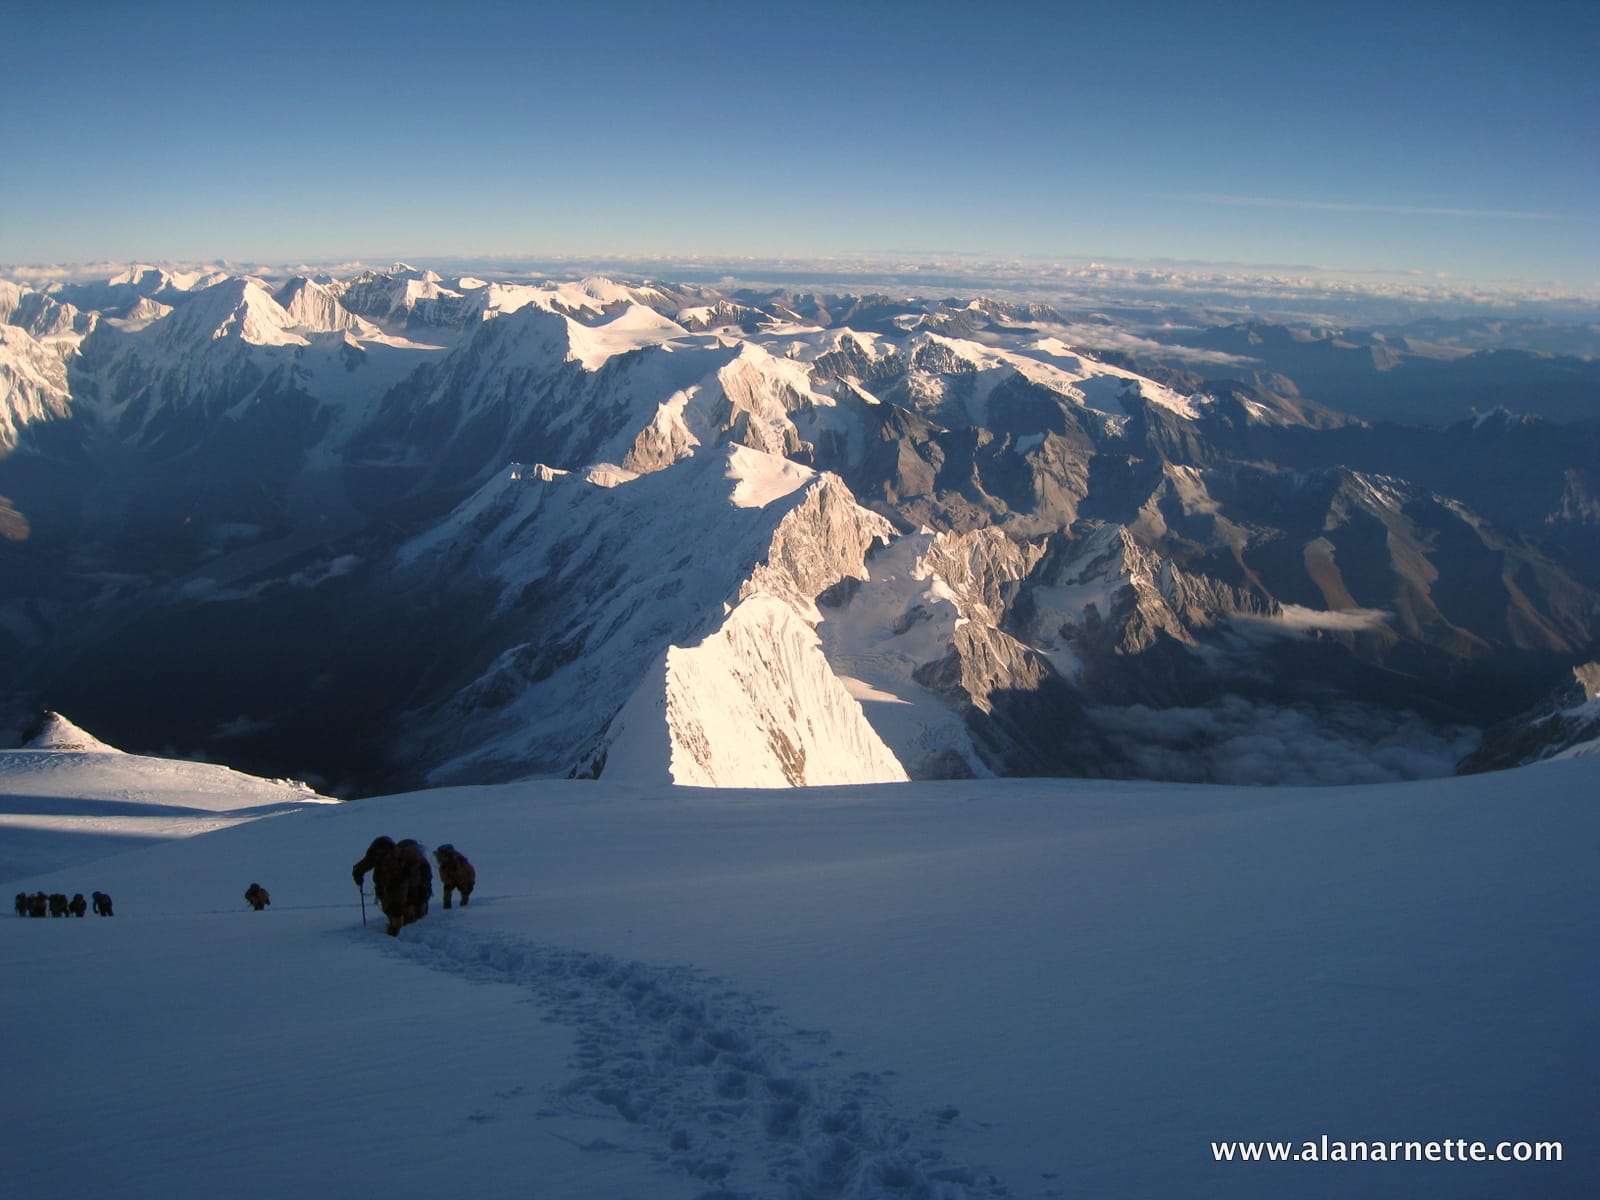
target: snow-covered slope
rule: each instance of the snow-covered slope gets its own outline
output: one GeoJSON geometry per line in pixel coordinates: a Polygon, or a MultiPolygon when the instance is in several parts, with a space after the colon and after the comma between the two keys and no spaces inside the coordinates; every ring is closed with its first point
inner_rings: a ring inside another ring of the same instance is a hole
{"type": "Polygon", "coordinates": [[[359,316],[381,324],[388,322],[391,327],[434,329],[460,325],[466,318],[469,304],[461,291],[446,286],[438,274],[430,270],[415,268],[403,263],[396,263],[386,271],[367,271],[353,279],[340,282],[335,288],[342,307],[359,316]]]}
{"type": "Polygon", "coordinates": [[[8,1194],[36,1197],[160,1195],[175,1200],[323,1195],[353,1178],[374,1194],[649,1198],[1040,1200],[1080,1196],[1250,1200],[1319,1195],[1421,1200],[1476,1196],[1584,1197],[1600,1191],[1592,1085],[1600,916],[1591,900],[1600,759],[1371,789],[1250,790],[1076,781],[979,781],[781,792],[634,789],[578,780],[416,794],[314,809],[10,882],[15,890],[110,892],[114,920],[0,920],[0,1006],[17,1017],[0,1098],[8,1194]],[[350,881],[350,867],[377,833],[456,845],[479,871],[471,905],[432,912],[390,941],[350,881]],[[1217,1162],[1213,1143],[1283,1141],[1296,1152],[1329,1143],[1415,1143],[1418,1162],[1217,1162]],[[1563,1162],[1445,1162],[1456,1142],[1559,1144],[1563,1162]],[[251,881],[271,891],[271,907],[251,913],[241,895],[251,881]]]}
{"type": "Polygon", "coordinates": [[[864,718],[860,704],[834,675],[819,649],[816,634],[789,605],[772,596],[757,594],[739,604],[716,631],[693,646],[669,648],[609,727],[605,777],[625,783],[669,782],[686,786],[786,787],[907,780],[904,768],[864,718]]]}
{"type": "Polygon", "coordinates": [[[517,466],[482,488],[439,525],[401,550],[408,571],[456,591],[473,609],[488,604],[500,639],[514,641],[479,677],[418,720],[409,745],[444,780],[548,771],[609,769],[609,745],[627,731],[621,758],[635,781],[744,783],[867,782],[905,778],[814,648],[815,596],[844,578],[861,574],[868,547],[893,533],[886,521],[860,508],[840,481],[779,458],[732,444],[646,475],[601,466],[580,474],[517,466]],[[694,695],[707,672],[719,678],[718,696],[694,695]],[[611,735],[604,730],[626,702],[627,718],[611,735]],[[749,721],[763,732],[752,740],[749,721]]]}
{"type": "Polygon", "coordinates": [[[16,448],[21,430],[29,424],[67,418],[72,411],[65,363],[60,355],[42,345],[26,331],[15,326],[0,324],[0,456],[16,448]]]}
{"type": "Polygon", "coordinates": [[[122,752],[95,737],[59,713],[47,711],[42,714],[35,729],[28,735],[20,749],[27,751],[73,751],[118,754],[122,752]]]}
{"type": "Polygon", "coordinates": [[[336,803],[297,781],[261,779],[214,764],[127,754],[101,741],[57,713],[48,713],[22,749],[0,751],[0,874],[13,875],[55,868],[59,854],[77,861],[119,852],[132,844],[192,836],[313,805],[336,803]]]}
{"type": "Polygon", "coordinates": [[[93,311],[86,312],[47,294],[21,288],[0,280],[0,322],[18,327],[44,342],[58,346],[75,344],[81,336],[90,332],[102,315],[93,311]]]}
{"type": "Polygon", "coordinates": [[[303,276],[297,276],[280,288],[273,298],[284,311],[291,326],[309,331],[324,332],[347,331],[360,338],[374,338],[380,335],[378,328],[352,313],[341,304],[336,293],[329,287],[303,276]]]}
{"type": "Polygon", "coordinates": [[[193,352],[203,348],[207,342],[228,339],[264,346],[303,345],[306,339],[290,329],[296,322],[266,290],[252,279],[230,278],[199,291],[151,327],[150,335],[169,352],[193,352]]]}

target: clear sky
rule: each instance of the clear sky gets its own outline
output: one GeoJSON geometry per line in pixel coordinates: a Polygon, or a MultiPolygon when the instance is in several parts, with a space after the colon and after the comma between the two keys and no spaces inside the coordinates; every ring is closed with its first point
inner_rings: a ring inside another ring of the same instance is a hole
{"type": "Polygon", "coordinates": [[[376,3],[42,3],[0,0],[0,77],[6,81],[0,173],[0,263],[145,259],[284,261],[478,255],[827,255],[925,252],[1150,258],[1376,269],[1600,286],[1600,18],[1597,0],[1502,3],[1011,3],[981,0],[860,3],[376,3]]]}

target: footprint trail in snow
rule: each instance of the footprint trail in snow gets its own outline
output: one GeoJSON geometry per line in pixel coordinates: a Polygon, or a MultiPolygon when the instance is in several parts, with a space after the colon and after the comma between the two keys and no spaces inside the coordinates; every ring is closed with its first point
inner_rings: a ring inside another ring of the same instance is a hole
{"type": "MultiPolygon", "coordinates": [[[[576,1032],[575,1076],[551,1089],[556,1112],[621,1119],[644,1138],[657,1161],[708,1185],[700,1200],[904,1200],[996,1200],[1011,1193],[993,1176],[944,1157],[941,1134],[959,1117],[954,1107],[908,1116],[892,1112],[879,1074],[849,1069],[825,1032],[798,1029],[783,1020],[773,1007],[691,967],[653,965],[436,922],[408,926],[403,940],[385,943],[388,951],[469,979],[512,984],[530,991],[541,1009],[576,1032]]],[[[595,1150],[621,1149],[601,1140],[595,1150]]]]}

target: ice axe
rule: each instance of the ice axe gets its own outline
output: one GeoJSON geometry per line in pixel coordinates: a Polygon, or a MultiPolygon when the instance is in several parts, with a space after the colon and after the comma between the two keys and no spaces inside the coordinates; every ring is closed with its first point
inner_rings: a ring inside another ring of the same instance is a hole
{"type": "Polygon", "coordinates": [[[364,884],[358,881],[358,889],[361,897],[362,919],[362,923],[365,928],[367,923],[365,905],[365,899],[364,884]]]}

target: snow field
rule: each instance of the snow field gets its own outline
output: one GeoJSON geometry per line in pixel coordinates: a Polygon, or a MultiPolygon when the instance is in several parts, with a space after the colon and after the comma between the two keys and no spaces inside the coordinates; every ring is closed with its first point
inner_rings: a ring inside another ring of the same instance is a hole
{"type": "Polygon", "coordinates": [[[874,1195],[885,1189],[911,1189],[924,1196],[1004,1196],[995,1179],[981,1180],[975,1169],[946,1161],[938,1145],[940,1128],[959,1115],[953,1107],[907,1119],[890,1112],[879,1075],[838,1065],[845,1052],[829,1053],[827,1032],[795,1028],[784,1022],[775,1007],[688,967],[658,966],[469,930],[458,923],[416,927],[398,951],[439,970],[531,990],[552,1019],[576,1031],[575,1076],[557,1089],[553,1112],[614,1119],[646,1129],[659,1147],[652,1157],[707,1185],[735,1185],[734,1194],[753,1194],[745,1188],[779,1185],[781,1195],[797,1198],[874,1195]]]}
{"type": "Polygon", "coordinates": [[[544,1079],[562,1076],[574,1045],[566,1027],[543,1023],[514,989],[465,988],[460,980],[372,950],[370,941],[347,905],[339,905],[338,928],[329,929],[328,911],[286,906],[279,888],[268,910],[156,915],[126,911],[139,895],[123,886],[117,918],[68,922],[18,921],[5,994],[26,984],[29,1036],[8,1040],[5,1195],[39,1200],[232,1197],[249,1200],[338,1194],[358,1179],[367,1188],[449,1196],[465,1179],[484,1197],[543,1195],[688,1198],[694,1191],[641,1154],[586,1151],[612,1122],[534,1119],[544,1079]]]}
{"type": "Polygon", "coordinates": [[[150,842],[188,837],[310,805],[335,803],[294,781],[258,779],[218,765],[123,754],[63,721],[81,750],[21,750],[0,752],[0,879],[91,861],[150,842]]]}
{"type": "MultiPolygon", "coordinates": [[[[8,1052],[6,1173],[28,1197],[329,1194],[345,1184],[493,1197],[986,1197],[1579,1196],[1600,1187],[1592,1086],[1600,920],[1591,900],[1600,760],[1588,758],[1495,775],[1363,788],[1252,790],[1075,781],[985,781],[773,792],[653,790],[568,781],[462,788],[315,808],[96,862],[93,884],[117,897],[113,921],[0,921],[0,1005],[35,1017],[8,1052]],[[454,844],[474,860],[481,884],[469,908],[434,912],[392,941],[361,919],[348,868],[377,832],[454,844]],[[1215,1164],[1211,1140],[1315,1139],[1557,1139],[1567,1148],[1561,1165],[1215,1164]],[[273,891],[273,907],[248,913],[240,893],[254,879],[273,891]]],[[[86,872],[78,867],[12,883],[53,892],[86,872]]]]}

